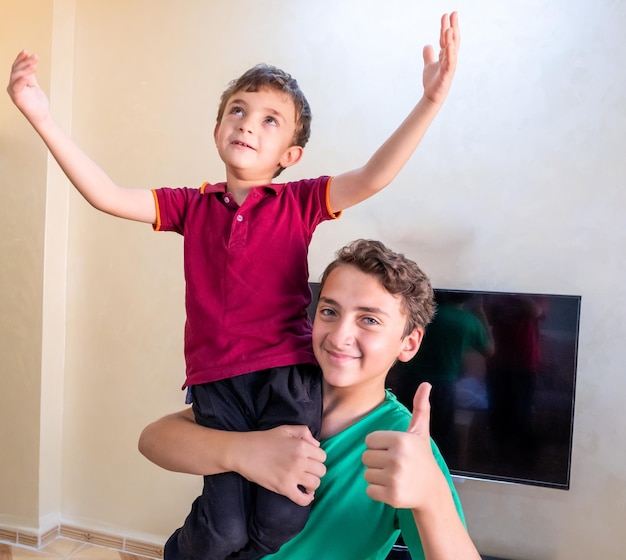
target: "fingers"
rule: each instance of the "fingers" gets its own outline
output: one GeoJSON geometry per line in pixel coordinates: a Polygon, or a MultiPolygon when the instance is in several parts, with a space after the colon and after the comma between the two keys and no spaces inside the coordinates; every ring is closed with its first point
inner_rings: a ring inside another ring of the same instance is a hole
{"type": "Polygon", "coordinates": [[[440,39],[439,43],[442,50],[452,43],[456,43],[457,47],[460,40],[460,30],[457,11],[450,14],[443,14],[441,20],[440,39]]]}
{"type": "Polygon", "coordinates": [[[366,489],[367,495],[374,500],[385,503],[395,508],[402,508],[406,507],[404,503],[405,499],[399,489],[393,487],[386,484],[381,484],[369,483],[366,489]]]}
{"type": "Polygon", "coordinates": [[[17,91],[24,83],[29,84],[36,84],[35,74],[37,67],[38,57],[33,54],[29,54],[26,50],[22,50],[17,56],[12,66],[10,80],[8,88],[9,93],[17,91]]]}
{"type": "MultiPolygon", "coordinates": [[[[368,448],[362,455],[362,463],[369,469],[381,469],[385,467],[389,460],[388,448],[391,442],[382,440],[383,441],[376,442],[376,438],[374,438],[374,444],[379,444],[383,443],[387,446],[384,448],[372,448],[367,440],[368,448]]],[[[381,434],[384,432],[375,432],[372,434],[381,434]]]]}
{"type": "Polygon", "coordinates": [[[308,482],[305,480],[300,481],[303,485],[316,489],[319,485],[319,481],[326,473],[326,467],[323,461],[326,459],[326,453],[319,449],[320,453],[310,453],[308,458],[306,459],[306,463],[303,465],[302,470],[308,476],[315,477],[316,483],[308,482]]]}
{"type": "Polygon", "coordinates": [[[457,49],[460,44],[460,28],[459,23],[458,12],[455,11],[450,14],[450,24],[452,31],[452,38],[456,45],[457,49]]]}
{"type": "Polygon", "coordinates": [[[439,43],[441,49],[445,48],[446,44],[446,33],[450,26],[450,18],[447,13],[442,15],[441,20],[440,36],[439,43]]]}
{"type": "Polygon", "coordinates": [[[394,460],[395,455],[391,449],[393,445],[396,432],[384,431],[372,432],[367,436],[366,441],[368,448],[362,455],[362,461],[365,467],[364,477],[368,485],[366,491],[369,497],[375,500],[390,504],[394,497],[390,495],[393,491],[394,486],[389,474],[397,467],[394,460]]]}
{"type": "Polygon", "coordinates": [[[380,430],[378,431],[372,432],[366,436],[365,442],[368,450],[380,450],[384,451],[390,448],[395,432],[396,431],[390,431],[380,430]]]}
{"type": "Polygon", "coordinates": [[[306,465],[299,469],[297,474],[292,475],[294,478],[294,482],[288,485],[283,494],[297,504],[303,506],[309,505],[314,499],[315,492],[319,487],[326,470],[324,465],[316,461],[308,461],[306,465]]]}
{"type": "Polygon", "coordinates": [[[298,505],[303,506],[307,506],[311,504],[314,499],[314,493],[310,491],[304,492],[299,488],[296,488],[291,491],[285,494],[285,496],[298,505]]]}
{"type": "Polygon", "coordinates": [[[412,417],[407,432],[430,437],[430,412],[431,410],[429,398],[432,387],[429,383],[423,382],[419,386],[414,396],[413,403],[413,408],[412,417]]]}
{"type": "Polygon", "coordinates": [[[317,464],[321,466],[314,471],[321,476],[325,473],[325,468],[323,464],[326,459],[326,454],[320,446],[320,442],[314,438],[307,426],[288,425],[283,427],[287,435],[294,439],[300,440],[301,445],[294,448],[294,454],[298,452],[298,456],[307,458],[311,460],[311,465],[317,464]],[[319,473],[322,468],[323,472],[319,473]]]}
{"type": "Polygon", "coordinates": [[[445,50],[445,54],[448,61],[449,69],[453,71],[456,67],[457,54],[460,46],[460,31],[457,12],[453,12],[450,16],[449,21],[450,26],[445,29],[444,45],[441,48],[445,50]]]}
{"type": "Polygon", "coordinates": [[[321,477],[310,473],[299,474],[298,483],[291,487],[285,495],[297,504],[303,506],[309,505],[314,500],[315,492],[319,487],[321,482],[321,477]]]}
{"type": "Polygon", "coordinates": [[[366,467],[364,477],[368,485],[366,490],[369,497],[375,500],[397,507],[401,506],[406,485],[402,474],[407,468],[411,469],[411,463],[402,452],[402,438],[414,439],[413,437],[400,432],[375,432],[378,436],[374,438],[374,445],[385,445],[386,449],[367,450],[362,457],[363,462],[366,467]]]}
{"type": "Polygon", "coordinates": [[[290,425],[282,427],[291,440],[287,448],[283,449],[282,457],[290,459],[291,467],[296,472],[301,473],[298,483],[310,488],[315,489],[319,486],[319,479],[326,474],[326,468],[324,464],[326,457],[325,451],[320,447],[320,443],[313,437],[307,426],[301,426],[290,425]],[[309,475],[315,478],[316,482],[309,479],[302,479],[302,475],[309,475]]]}
{"type": "MultiPolygon", "coordinates": [[[[442,65],[442,69],[448,71],[455,71],[457,54],[459,48],[460,38],[460,31],[457,11],[450,14],[443,14],[441,21],[441,25],[439,43],[440,49],[439,60],[442,65]]],[[[431,60],[429,53],[429,61],[434,61],[434,56],[431,60]]]]}
{"type": "Polygon", "coordinates": [[[34,72],[36,69],[38,58],[36,54],[29,54],[26,50],[22,50],[18,55],[15,60],[12,66],[12,72],[24,72],[25,70],[34,72]]]}
{"type": "Polygon", "coordinates": [[[313,501],[315,492],[319,487],[322,478],[326,473],[324,462],[326,458],[326,454],[318,442],[312,435],[307,426],[288,425],[277,428],[277,432],[282,434],[281,438],[287,437],[280,453],[280,461],[284,466],[281,477],[277,482],[277,488],[269,488],[284,495],[297,504],[303,506],[309,505],[313,501]]]}
{"type": "MultiPolygon", "coordinates": [[[[441,24],[439,42],[440,52],[439,59],[442,64],[442,68],[447,71],[452,70],[456,67],[456,57],[459,46],[460,38],[460,31],[457,11],[450,14],[443,14],[441,18],[441,24]]],[[[431,45],[426,45],[423,50],[423,58],[425,66],[434,63],[436,60],[435,51],[431,45]]]]}

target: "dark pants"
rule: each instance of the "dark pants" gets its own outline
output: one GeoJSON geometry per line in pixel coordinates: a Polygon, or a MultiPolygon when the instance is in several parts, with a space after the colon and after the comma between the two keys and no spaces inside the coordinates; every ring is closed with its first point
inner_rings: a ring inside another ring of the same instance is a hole
{"type": "MultiPolygon", "coordinates": [[[[300,532],[308,519],[310,507],[299,506],[287,498],[251,483],[236,473],[225,473],[204,477],[203,493],[194,502],[184,525],[173,534],[165,545],[164,560],[246,560],[258,558],[277,551],[280,546],[300,532]]],[[[308,425],[313,435],[319,437],[322,407],[321,392],[321,376],[317,365],[300,365],[270,369],[192,387],[193,408],[197,424],[230,431],[264,430],[285,424],[308,425]]]]}

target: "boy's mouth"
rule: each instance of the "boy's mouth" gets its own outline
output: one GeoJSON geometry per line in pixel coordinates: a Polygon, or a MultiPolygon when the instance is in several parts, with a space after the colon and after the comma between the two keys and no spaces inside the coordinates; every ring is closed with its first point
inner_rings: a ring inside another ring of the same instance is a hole
{"type": "Polygon", "coordinates": [[[344,363],[359,359],[359,356],[352,354],[348,354],[335,350],[327,348],[323,348],[332,361],[344,363]]]}
{"type": "Polygon", "coordinates": [[[256,149],[246,143],[241,141],[236,140],[232,142],[231,143],[231,144],[240,146],[250,149],[254,150],[256,149]]]}

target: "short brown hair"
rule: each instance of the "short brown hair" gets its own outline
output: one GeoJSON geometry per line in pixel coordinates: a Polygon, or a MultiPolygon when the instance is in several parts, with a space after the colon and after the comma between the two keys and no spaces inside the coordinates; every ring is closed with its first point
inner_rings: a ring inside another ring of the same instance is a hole
{"type": "Polygon", "coordinates": [[[255,92],[264,89],[270,89],[285,93],[291,98],[294,104],[296,113],[296,129],[293,141],[294,145],[304,147],[309,140],[311,128],[312,113],[308,102],[297,82],[290,74],[276,67],[265,64],[258,64],[248,70],[238,78],[230,82],[226,90],[222,93],[216,121],[221,122],[228,100],[238,91],[255,92]]]}
{"type": "Polygon", "coordinates": [[[405,336],[409,334],[417,327],[426,327],[433,317],[436,309],[433,290],[428,278],[415,262],[409,259],[402,254],[392,251],[379,241],[360,239],[352,242],[340,249],[336,254],[336,259],[327,266],[322,276],[321,285],[321,290],[330,273],[336,268],[342,265],[351,265],[363,272],[377,278],[386,291],[395,296],[399,296],[401,300],[401,306],[406,316],[405,336]]]}

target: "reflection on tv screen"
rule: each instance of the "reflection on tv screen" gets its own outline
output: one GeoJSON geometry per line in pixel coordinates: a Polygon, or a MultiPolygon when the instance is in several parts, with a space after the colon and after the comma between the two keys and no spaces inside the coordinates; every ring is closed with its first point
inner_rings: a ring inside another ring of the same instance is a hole
{"type": "Polygon", "coordinates": [[[453,473],[466,476],[563,488],[569,488],[580,300],[579,296],[435,290],[438,309],[433,322],[427,327],[421,348],[411,361],[395,365],[388,378],[388,385],[408,408],[419,382],[428,381],[434,386],[431,395],[431,433],[453,473]]]}

